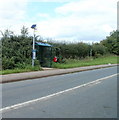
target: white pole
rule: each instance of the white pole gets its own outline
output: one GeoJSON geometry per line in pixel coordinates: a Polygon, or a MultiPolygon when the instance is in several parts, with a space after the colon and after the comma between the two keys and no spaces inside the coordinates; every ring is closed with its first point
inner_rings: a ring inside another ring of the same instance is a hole
{"type": "Polygon", "coordinates": [[[34,62],[36,53],[35,48],[35,28],[34,30],[33,41],[33,45],[32,58],[32,65],[34,68],[34,62]]]}

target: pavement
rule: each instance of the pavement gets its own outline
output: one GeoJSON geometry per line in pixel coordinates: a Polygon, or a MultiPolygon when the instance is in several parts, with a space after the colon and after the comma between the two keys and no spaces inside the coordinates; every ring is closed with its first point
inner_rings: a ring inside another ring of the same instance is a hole
{"type": "Polygon", "coordinates": [[[4,83],[13,82],[19,81],[32,79],[45,77],[59,75],[71,73],[85,71],[90,70],[103,68],[108,67],[117,66],[117,64],[106,64],[104,65],[97,65],[91,66],[81,67],[66,69],[61,69],[47,68],[43,68],[43,71],[37,71],[31,72],[19,73],[4,75],[0,75],[0,78],[2,78],[0,82],[0,83],[4,83]]]}

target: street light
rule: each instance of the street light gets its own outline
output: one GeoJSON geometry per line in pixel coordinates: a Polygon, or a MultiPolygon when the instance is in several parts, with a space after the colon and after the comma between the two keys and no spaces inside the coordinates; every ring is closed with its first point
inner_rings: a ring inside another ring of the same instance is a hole
{"type": "Polygon", "coordinates": [[[35,36],[36,24],[34,24],[30,27],[34,30],[33,35],[33,44],[32,57],[32,66],[34,66],[34,60],[36,59],[36,55],[35,44],[35,36]]]}

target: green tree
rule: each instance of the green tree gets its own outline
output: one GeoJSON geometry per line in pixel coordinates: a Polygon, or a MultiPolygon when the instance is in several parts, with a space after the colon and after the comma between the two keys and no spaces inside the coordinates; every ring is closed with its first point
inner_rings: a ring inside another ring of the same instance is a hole
{"type": "Polygon", "coordinates": [[[27,29],[24,25],[21,30],[21,35],[25,37],[28,35],[28,27],[27,29]]]}
{"type": "Polygon", "coordinates": [[[106,49],[110,52],[108,53],[112,53],[118,55],[119,55],[119,31],[118,30],[111,32],[109,37],[108,35],[106,38],[106,39],[101,41],[100,43],[106,47],[108,48],[106,49]]]}

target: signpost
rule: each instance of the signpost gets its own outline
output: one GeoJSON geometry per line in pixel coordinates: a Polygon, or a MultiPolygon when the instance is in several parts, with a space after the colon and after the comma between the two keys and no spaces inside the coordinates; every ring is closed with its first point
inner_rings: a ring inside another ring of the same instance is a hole
{"type": "Polygon", "coordinates": [[[34,30],[33,37],[33,44],[32,57],[32,65],[34,68],[34,60],[36,59],[36,55],[35,44],[35,36],[36,24],[34,24],[30,27],[34,30]]]}

